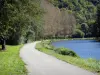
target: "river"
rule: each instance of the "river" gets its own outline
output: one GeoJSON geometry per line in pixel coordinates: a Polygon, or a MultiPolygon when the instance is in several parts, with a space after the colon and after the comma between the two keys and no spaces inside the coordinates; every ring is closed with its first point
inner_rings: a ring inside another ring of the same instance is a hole
{"type": "Polygon", "coordinates": [[[96,42],[95,40],[62,40],[64,41],[60,41],[54,42],[51,44],[57,48],[61,47],[68,48],[72,50],[78,54],[81,58],[86,58],[84,59],[88,58],[92,58],[95,59],[100,60],[100,42],[96,42]]]}

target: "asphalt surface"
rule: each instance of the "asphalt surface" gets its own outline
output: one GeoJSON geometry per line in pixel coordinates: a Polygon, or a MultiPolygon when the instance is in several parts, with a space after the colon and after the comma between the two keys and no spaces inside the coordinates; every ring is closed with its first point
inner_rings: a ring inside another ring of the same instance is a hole
{"type": "Polygon", "coordinates": [[[97,75],[93,73],[85,70],[78,67],[65,62],[57,59],[54,57],[41,52],[35,49],[35,46],[37,42],[33,42],[35,43],[30,43],[23,46],[25,47],[21,48],[20,52],[20,56],[25,63],[26,65],[27,71],[28,69],[28,75],[97,75]]]}

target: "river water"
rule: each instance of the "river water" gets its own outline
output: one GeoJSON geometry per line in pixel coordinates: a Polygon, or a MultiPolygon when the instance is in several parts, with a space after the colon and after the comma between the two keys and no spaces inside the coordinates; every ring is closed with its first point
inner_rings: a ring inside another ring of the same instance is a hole
{"type": "Polygon", "coordinates": [[[64,41],[60,41],[54,42],[51,44],[57,48],[61,47],[68,48],[72,50],[78,54],[81,58],[91,58],[95,59],[100,60],[100,42],[96,42],[95,40],[62,40],[64,41]]]}

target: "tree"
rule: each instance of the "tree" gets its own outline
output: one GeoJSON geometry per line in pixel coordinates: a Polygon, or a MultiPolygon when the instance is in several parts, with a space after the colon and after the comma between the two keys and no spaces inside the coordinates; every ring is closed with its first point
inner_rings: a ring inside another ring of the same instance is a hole
{"type": "Polygon", "coordinates": [[[2,49],[5,50],[5,43],[6,39],[16,39],[13,41],[17,40],[16,41],[20,40],[20,37],[29,34],[27,33],[29,29],[30,30],[31,30],[38,33],[41,32],[36,30],[42,26],[38,26],[40,25],[39,23],[41,22],[37,23],[38,21],[39,19],[40,21],[41,14],[42,12],[40,7],[38,3],[40,2],[38,1],[37,3],[37,0],[0,0],[0,33],[1,39],[2,49]],[[36,26],[35,27],[35,28],[32,27],[36,26]]]}
{"type": "Polygon", "coordinates": [[[68,36],[72,35],[75,28],[76,21],[74,16],[72,12],[70,11],[65,10],[67,9],[61,9],[61,17],[62,15],[61,19],[61,23],[59,24],[61,24],[63,29],[62,30],[64,37],[64,39],[67,35],[68,36]]]}
{"type": "Polygon", "coordinates": [[[8,24],[9,17],[10,17],[8,13],[8,10],[9,8],[7,4],[6,0],[1,0],[0,3],[0,37],[2,46],[2,50],[5,50],[5,41],[7,37],[8,39],[9,33],[8,35],[9,30],[11,27],[12,26],[8,24]]]}
{"type": "Polygon", "coordinates": [[[87,36],[89,27],[86,23],[82,23],[81,25],[81,29],[85,34],[85,36],[87,36]]]}
{"type": "MultiPolygon", "coordinates": [[[[90,29],[89,26],[89,24],[90,26],[89,21],[93,21],[94,20],[95,22],[96,18],[96,12],[97,8],[96,7],[99,3],[100,5],[100,0],[49,0],[51,3],[57,6],[58,6],[59,9],[64,9],[69,10],[73,12],[76,19],[76,23],[77,21],[76,25],[80,25],[81,27],[81,24],[86,23],[87,23],[87,26],[84,28],[88,27],[90,29]]],[[[89,29],[87,33],[86,31],[88,30],[81,30],[86,33],[85,34],[86,38],[87,37],[91,35],[91,32],[89,29]]]]}
{"type": "Polygon", "coordinates": [[[98,5],[97,10],[97,18],[96,23],[95,27],[96,25],[95,29],[96,27],[96,31],[97,35],[96,33],[98,39],[100,36],[100,5],[98,5]]]}
{"type": "Polygon", "coordinates": [[[100,0],[87,0],[91,2],[95,5],[99,4],[100,2],[100,0]]]}

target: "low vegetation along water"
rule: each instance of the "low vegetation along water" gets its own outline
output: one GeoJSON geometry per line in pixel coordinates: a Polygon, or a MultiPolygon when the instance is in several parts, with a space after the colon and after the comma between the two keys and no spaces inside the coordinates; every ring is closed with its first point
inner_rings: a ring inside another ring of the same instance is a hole
{"type": "Polygon", "coordinates": [[[85,58],[91,58],[95,59],[100,60],[100,42],[96,42],[95,40],[65,40],[61,41],[53,42],[52,45],[58,48],[61,47],[69,48],[70,49],[76,52],[80,57],[85,58]]]}

